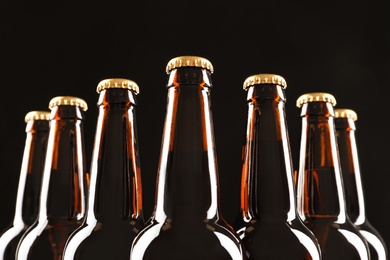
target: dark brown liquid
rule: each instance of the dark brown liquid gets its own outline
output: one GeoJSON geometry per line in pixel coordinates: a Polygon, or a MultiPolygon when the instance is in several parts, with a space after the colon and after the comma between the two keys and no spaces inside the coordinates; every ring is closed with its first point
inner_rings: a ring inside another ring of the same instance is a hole
{"type": "Polygon", "coordinates": [[[78,242],[77,248],[69,248],[69,244],[66,249],[71,251],[75,250],[74,259],[129,259],[131,243],[128,242],[133,241],[136,235],[143,225],[139,220],[132,220],[134,221],[125,222],[99,223],[93,226],[88,227],[84,226],[82,230],[78,231],[77,237],[83,239],[79,244],[78,242]]]}
{"type": "Polygon", "coordinates": [[[331,173],[335,171],[333,167],[328,167],[326,168],[320,168],[313,170],[306,174],[306,179],[305,192],[310,195],[306,209],[308,215],[312,215],[316,216],[323,215],[330,215],[335,216],[339,214],[340,210],[339,200],[335,175],[331,173]]]}
{"type": "Polygon", "coordinates": [[[317,246],[317,241],[313,239],[313,235],[308,233],[307,228],[303,226],[300,220],[296,219],[290,222],[279,219],[260,219],[252,221],[245,225],[245,229],[238,229],[238,233],[244,232],[242,240],[244,244],[248,259],[289,259],[293,260],[300,259],[321,259],[319,253],[317,246]]]}
{"type": "Polygon", "coordinates": [[[321,246],[323,259],[339,260],[353,260],[368,259],[366,246],[363,242],[362,236],[358,233],[352,223],[348,220],[341,224],[336,224],[335,218],[317,217],[310,217],[305,223],[313,232],[316,236],[321,246]]]}
{"type": "Polygon", "coordinates": [[[186,259],[190,260],[201,259],[242,259],[242,255],[238,254],[239,242],[238,238],[234,235],[230,226],[222,219],[214,218],[208,220],[207,211],[211,206],[210,193],[211,185],[209,171],[209,166],[206,162],[208,156],[206,152],[187,152],[183,151],[179,153],[171,153],[168,155],[169,161],[168,169],[172,169],[166,174],[170,176],[166,184],[165,191],[166,197],[164,211],[167,215],[159,222],[160,218],[149,223],[146,229],[141,232],[142,237],[134,242],[141,248],[148,246],[145,251],[138,249],[132,260],[142,259],[146,260],[157,259],[186,259]],[[139,253],[142,253],[142,258],[137,258],[139,253]],[[144,233],[148,235],[142,235],[144,233]]]}
{"type": "Polygon", "coordinates": [[[231,236],[231,232],[224,227],[211,220],[206,222],[201,220],[195,221],[191,220],[173,221],[167,218],[165,223],[154,223],[144,231],[149,233],[149,236],[144,236],[136,243],[141,243],[147,245],[147,249],[142,254],[142,258],[137,258],[139,251],[135,251],[132,260],[141,259],[156,259],[160,260],[164,259],[211,260],[243,259],[237,252],[237,243],[232,243],[236,239],[231,236]]]}
{"type": "Polygon", "coordinates": [[[282,154],[282,141],[275,142],[259,142],[258,145],[262,149],[257,149],[257,163],[256,167],[258,171],[256,178],[252,177],[253,181],[252,189],[250,195],[252,199],[251,206],[248,215],[248,220],[244,222],[242,214],[241,214],[233,227],[241,237],[246,251],[248,259],[289,259],[293,260],[302,259],[320,259],[320,252],[317,241],[315,237],[302,222],[298,217],[294,209],[289,213],[290,206],[289,195],[295,196],[295,192],[292,194],[288,194],[287,180],[293,178],[284,167],[285,165],[282,154]],[[274,158],[279,158],[277,164],[274,158]],[[267,158],[267,160],[261,160],[267,158]]]}
{"type": "Polygon", "coordinates": [[[304,221],[305,225],[314,233],[318,240],[321,247],[322,255],[324,259],[341,259],[345,260],[350,259],[367,259],[367,246],[363,237],[345,214],[340,209],[340,200],[337,196],[337,186],[333,167],[322,167],[324,168],[313,169],[307,172],[307,176],[305,189],[307,189],[307,194],[310,194],[310,199],[307,200],[306,209],[306,218],[304,221]]]}
{"type": "Polygon", "coordinates": [[[67,240],[69,236],[81,223],[75,219],[70,219],[50,219],[42,233],[38,234],[38,238],[36,240],[32,245],[29,251],[28,258],[33,260],[38,259],[58,260],[62,259],[63,249],[67,240]]]}

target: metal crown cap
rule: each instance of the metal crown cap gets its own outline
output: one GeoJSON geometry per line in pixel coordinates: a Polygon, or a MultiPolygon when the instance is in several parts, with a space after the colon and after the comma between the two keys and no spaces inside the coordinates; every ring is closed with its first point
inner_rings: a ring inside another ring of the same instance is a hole
{"type": "Polygon", "coordinates": [[[168,73],[173,69],[181,67],[200,67],[209,70],[212,74],[214,71],[213,67],[210,61],[205,58],[197,56],[180,56],[170,60],[167,64],[166,69],[166,73],[168,73]]]}
{"type": "Polygon", "coordinates": [[[251,86],[258,84],[276,84],[282,86],[282,87],[284,90],[287,86],[287,84],[285,80],[282,76],[275,74],[257,74],[255,75],[250,76],[244,81],[243,85],[243,89],[246,90],[251,86]]]}
{"type": "Polygon", "coordinates": [[[120,78],[108,78],[110,79],[105,79],[99,82],[99,83],[96,90],[98,94],[99,93],[103,90],[113,88],[117,88],[128,89],[134,91],[135,95],[139,93],[139,87],[136,82],[133,81],[128,79],[120,78]]]}
{"type": "Polygon", "coordinates": [[[85,111],[88,109],[87,103],[82,99],[77,97],[71,96],[58,96],[53,98],[52,98],[50,102],[49,103],[49,109],[52,109],[53,107],[63,105],[78,106],[85,111]]]}
{"type": "Polygon", "coordinates": [[[317,102],[328,102],[332,104],[332,106],[335,106],[337,103],[335,97],[331,94],[324,92],[314,92],[312,93],[307,93],[302,95],[297,99],[296,104],[297,107],[301,107],[304,103],[317,102]]]}
{"type": "Polygon", "coordinates": [[[29,111],[25,116],[24,120],[26,123],[30,121],[37,120],[50,120],[50,112],[48,111],[29,111]]]}
{"type": "Polygon", "coordinates": [[[357,114],[354,110],[345,108],[339,108],[334,110],[335,114],[335,118],[349,118],[355,121],[358,119],[357,114]]]}

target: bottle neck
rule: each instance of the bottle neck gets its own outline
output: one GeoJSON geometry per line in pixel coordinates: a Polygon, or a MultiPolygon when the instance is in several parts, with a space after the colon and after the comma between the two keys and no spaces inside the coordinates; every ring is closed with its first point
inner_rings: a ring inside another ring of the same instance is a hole
{"type": "Polygon", "coordinates": [[[271,85],[261,84],[249,88],[247,97],[248,103],[248,112],[246,142],[244,153],[244,160],[242,172],[241,207],[243,216],[246,220],[265,218],[289,220],[296,219],[295,193],[293,183],[293,171],[289,139],[287,129],[287,124],[285,110],[285,99],[284,90],[279,85],[271,85]]]}
{"type": "Polygon", "coordinates": [[[135,93],[126,89],[108,89],[102,91],[99,95],[98,105],[99,109],[93,155],[91,163],[91,176],[89,198],[88,221],[93,220],[97,220],[101,222],[113,221],[128,221],[132,218],[138,218],[142,216],[142,200],[141,177],[136,127],[136,117],[135,112],[136,106],[135,93]]]}
{"type": "Polygon", "coordinates": [[[359,161],[355,133],[356,130],[354,120],[347,118],[335,118],[336,136],[337,136],[339,153],[346,199],[347,211],[348,215],[352,222],[359,225],[364,223],[366,221],[365,214],[365,208],[363,187],[361,177],[359,161]]]}
{"type": "Polygon", "coordinates": [[[298,210],[299,214],[303,220],[307,220],[311,218],[328,218],[337,223],[344,223],[346,219],[345,197],[340,169],[339,158],[334,125],[334,111],[332,105],[326,102],[310,102],[302,106],[301,114],[302,118],[302,129],[298,179],[297,187],[298,199],[298,210]]]}
{"type": "Polygon", "coordinates": [[[78,106],[69,106],[65,105],[52,108],[50,126],[45,163],[43,172],[39,214],[39,219],[43,221],[47,219],[64,220],[80,219],[84,216],[85,210],[85,168],[84,133],[83,120],[84,122],[84,113],[78,106]]]}
{"type": "Polygon", "coordinates": [[[214,139],[214,134],[210,101],[210,91],[211,85],[210,74],[207,70],[198,68],[180,68],[171,71],[168,86],[168,95],[166,116],[162,139],[162,145],[158,170],[157,192],[154,216],[157,220],[163,221],[167,218],[176,219],[212,219],[218,217],[218,173],[214,139]]]}
{"type": "Polygon", "coordinates": [[[16,200],[14,222],[18,222],[23,223],[29,226],[33,224],[38,215],[39,202],[39,198],[44,160],[48,138],[49,126],[49,122],[46,120],[33,120],[26,123],[26,137],[20,173],[16,200]]]}

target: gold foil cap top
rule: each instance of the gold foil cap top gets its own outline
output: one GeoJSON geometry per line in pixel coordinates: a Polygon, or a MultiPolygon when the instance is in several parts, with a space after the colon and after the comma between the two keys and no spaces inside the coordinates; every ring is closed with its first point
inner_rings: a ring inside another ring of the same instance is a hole
{"type": "Polygon", "coordinates": [[[50,112],[48,111],[29,111],[25,116],[24,120],[26,123],[30,121],[37,120],[50,120],[50,112]]]}
{"type": "Polygon", "coordinates": [[[99,82],[99,83],[96,90],[98,94],[99,93],[103,90],[113,88],[117,88],[128,89],[134,91],[136,95],[137,94],[139,93],[139,87],[136,82],[133,81],[128,79],[120,78],[111,78],[109,79],[105,79],[99,82]]]}
{"type": "Polygon", "coordinates": [[[350,118],[354,121],[356,121],[358,119],[357,114],[354,110],[345,108],[339,108],[334,110],[335,114],[335,118],[350,118]]]}
{"type": "Polygon", "coordinates": [[[307,93],[302,95],[297,99],[296,104],[297,107],[301,107],[303,104],[313,102],[327,102],[332,104],[332,106],[335,106],[337,103],[335,97],[331,94],[323,92],[314,92],[312,93],[307,93]]]}
{"type": "Polygon", "coordinates": [[[214,70],[212,65],[210,61],[205,58],[197,56],[180,56],[170,60],[167,64],[166,68],[166,72],[168,73],[173,69],[181,67],[200,67],[209,70],[213,74],[214,70]]]}
{"type": "Polygon", "coordinates": [[[82,99],[77,97],[71,96],[59,96],[52,98],[50,102],[49,103],[49,109],[52,109],[53,107],[62,105],[79,106],[82,110],[86,111],[88,108],[87,103],[82,99]]]}
{"type": "Polygon", "coordinates": [[[284,90],[287,86],[287,84],[285,80],[282,76],[275,74],[257,74],[255,75],[250,76],[244,81],[243,85],[243,89],[245,90],[252,86],[256,84],[276,84],[282,86],[282,87],[284,90]]]}

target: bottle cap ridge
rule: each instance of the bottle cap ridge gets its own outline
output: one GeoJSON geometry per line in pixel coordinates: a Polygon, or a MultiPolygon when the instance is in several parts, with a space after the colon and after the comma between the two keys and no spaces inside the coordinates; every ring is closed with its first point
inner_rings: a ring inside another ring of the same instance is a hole
{"type": "Polygon", "coordinates": [[[137,94],[139,93],[139,87],[136,82],[133,81],[128,79],[120,78],[111,78],[109,79],[105,79],[99,82],[99,83],[96,90],[98,94],[99,93],[103,90],[111,88],[117,88],[128,89],[134,91],[136,95],[137,94]]]}
{"type": "Polygon", "coordinates": [[[58,96],[53,98],[52,98],[50,102],[49,103],[49,109],[52,109],[53,107],[63,105],[78,106],[85,111],[88,109],[87,103],[82,99],[77,97],[71,96],[58,96]]]}
{"type": "Polygon", "coordinates": [[[197,56],[180,56],[170,60],[167,64],[166,68],[166,72],[168,73],[173,69],[181,67],[200,67],[209,70],[212,74],[214,71],[213,67],[210,61],[205,58],[197,56]]]}
{"type": "Polygon", "coordinates": [[[282,87],[284,90],[287,86],[287,84],[285,80],[282,76],[275,74],[257,74],[255,75],[250,76],[244,81],[243,85],[243,89],[245,90],[252,86],[256,84],[276,84],[282,86],[282,87]]]}
{"type": "Polygon", "coordinates": [[[339,108],[334,110],[335,114],[335,118],[350,118],[354,121],[356,121],[358,119],[357,114],[354,110],[345,108],[339,108]]]}
{"type": "Polygon", "coordinates": [[[301,107],[304,103],[317,102],[328,102],[332,104],[332,106],[335,106],[337,103],[335,97],[331,94],[324,92],[314,92],[312,93],[307,93],[302,95],[297,99],[296,104],[297,107],[301,107]]]}
{"type": "Polygon", "coordinates": [[[30,121],[37,120],[50,120],[50,112],[48,111],[29,111],[25,116],[24,120],[26,123],[30,121]]]}

